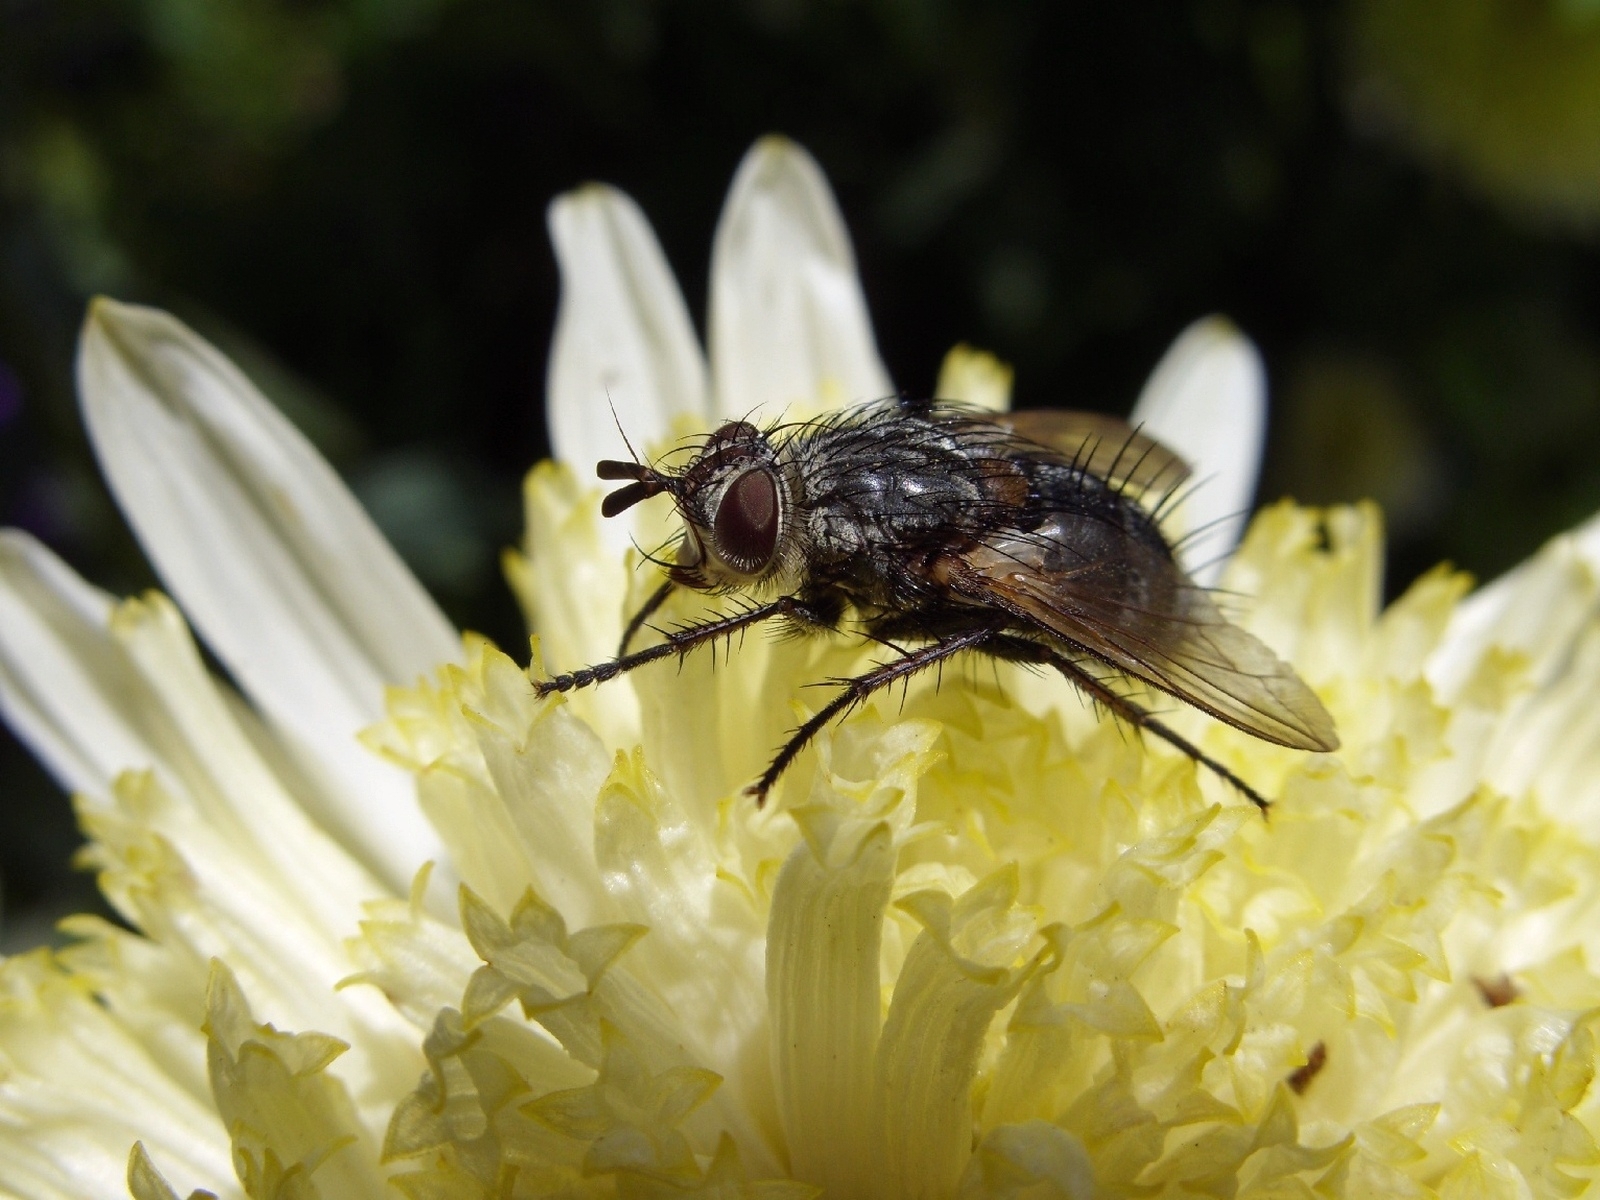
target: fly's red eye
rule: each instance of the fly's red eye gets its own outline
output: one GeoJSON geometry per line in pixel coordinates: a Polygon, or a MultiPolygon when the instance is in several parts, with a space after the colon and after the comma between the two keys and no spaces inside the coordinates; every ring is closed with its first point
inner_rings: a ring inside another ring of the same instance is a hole
{"type": "Polygon", "coordinates": [[[737,443],[754,442],[760,438],[759,431],[750,423],[743,421],[735,421],[726,423],[714,432],[707,441],[708,449],[737,443]]]}
{"type": "Polygon", "coordinates": [[[778,530],[778,496],[776,482],[768,470],[754,469],[744,473],[727,488],[720,501],[714,521],[713,529],[719,554],[731,567],[754,575],[765,568],[773,556],[778,530]]]}

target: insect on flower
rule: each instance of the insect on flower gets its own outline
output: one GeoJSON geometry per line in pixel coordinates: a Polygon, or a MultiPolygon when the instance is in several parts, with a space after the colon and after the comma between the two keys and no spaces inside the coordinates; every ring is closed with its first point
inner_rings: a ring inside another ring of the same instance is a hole
{"type": "Polygon", "coordinates": [[[773,619],[799,631],[856,628],[897,655],[854,678],[791,735],[749,791],[760,802],[812,736],[874,692],[966,651],[1054,669],[1113,715],[1162,739],[1223,778],[1265,811],[1269,802],[1250,785],[1111,686],[1118,676],[1134,677],[1258,738],[1293,748],[1330,752],[1340,744],[1330,716],[1309,687],[1259,639],[1225,619],[1210,593],[1185,575],[1160,527],[1160,510],[1190,472],[1184,462],[1160,444],[1112,417],[1072,412],[981,413],[943,402],[894,399],[857,406],[818,420],[759,429],[743,420],[722,425],[681,471],[616,460],[598,463],[599,478],[631,481],[604,499],[608,518],[657,493],[671,495],[685,527],[666,580],[628,624],[617,658],[535,684],[540,695],[585,687],[773,619]],[[738,612],[667,632],[661,644],[630,652],[628,647],[652,614],[680,587],[748,598],[738,612]],[[1164,493],[1163,502],[1148,510],[1136,497],[1164,493]]]}

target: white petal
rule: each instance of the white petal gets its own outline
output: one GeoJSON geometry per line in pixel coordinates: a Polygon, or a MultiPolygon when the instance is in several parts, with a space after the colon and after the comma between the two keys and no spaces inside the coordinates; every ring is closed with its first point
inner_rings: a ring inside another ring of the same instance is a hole
{"type": "Polygon", "coordinates": [[[1266,380],[1263,362],[1254,344],[1224,318],[1209,317],[1192,324],[1176,341],[1152,373],[1133,411],[1131,422],[1183,457],[1194,470],[1193,492],[1182,502],[1178,516],[1185,531],[1204,531],[1188,544],[1184,562],[1201,584],[1214,584],[1243,532],[1255,493],[1266,424],[1266,380]]]}
{"type": "Polygon", "coordinates": [[[319,797],[291,794],[238,722],[228,700],[237,699],[210,678],[170,602],[158,595],[113,609],[111,599],[85,583],[46,548],[19,530],[0,531],[0,711],[67,789],[90,796],[97,811],[108,806],[116,777],[128,770],[153,769],[166,786],[204,817],[201,827],[236,831],[241,846],[271,864],[295,902],[278,906],[277,915],[302,903],[331,922],[325,934],[333,946],[348,932],[349,914],[384,889],[308,820],[304,808],[319,797]]]}
{"type": "Polygon", "coordinates": [[[129,1148],[137,1137],[145,1140],[155,1158],[173,1178],[217,1189],[224,1198],[244,1195],[233,1183],[227,1130],[213,1109],[167,1073],[123,1016],[101,1004],[42,950],[0,961],[0,996],[4,996],[4,1019],[0,1026],[0,1196],[122,1196],[129,1148]]]}
{"type": "Polygon", "coordinates": [[[99,300],[92,307],[79,350],[79,383],[87,427],[111,489],[156,569],[216,654],[325,787],[349,803],[347,836],[364,830],[387,882],[402,891],[419,865],[439,853],[439,843],[417,808],[411,781],[358,746],[355,733],[381,716],[384,685],[409,681],[461,653],[452,629],[327,464],[226,358],[174,318],[160,311],[99,300]]]}
{"type": "Polygon", "coordinates": [[[588,481],[598,459],[631,459],[623,434],[640,450],[667,437],[677,416],[686,413],[701,423],[708,413],[705,366],[685,304],[660,247],[644,215],[628,196],[608,186],[592,185],[557,198],[550,206],[547,219],[561,274],[562,289],[548,370],[547,409],[553,451],[558,459],[571,464],[588,481]]]}
{"type": "Polygon", "coordinates": [[[709,332],[714,412],[723,417],[745,417],[757,411],[774,418],[789,404],[812,410],[889,396],[894,388],[878,354],[848,234],[822,171],[804,149],[785,139],[770,136],[758,142],[746,156],[733,181],[715,236],[712,259],[709,332]]]}
{"type": "Polygon", "coordinates": [[[1600,578],[1600,517],[1599,513],[1570,531],[1550,540],[1540,552],[1473,593],[1456,607],[1441,642],[1427,666],[1428,679],[1446,698],[1454,698],[1489,647],[1498,645],[1528,654],[1536,670],[1561,659],[1587,608],[1588,597],[1568,578],[1574,570],[1600,578]],[[1554,621],[1549,608],[1554,604],[1565,611],[1568,619],[1554,621]]]}
{"type": "Polygon", "coordinates": [[[126,767],[158,767],[160,759],[147,736],[144,707],[131,665],[109,631],[113,600],[86,583],[44,546],[20,530],[0,530],[0,713],[66,790],[104,798],[115,775],[126,767]]]}
{"type": "MultiPolygon", "coordinates": [[[[172,603],[158,594],[115,610],[42,547],[14,530],[0,537],[0,697],[7,715],[69,783],[92,797],[79,808],[105,894],[125,917],[156,940],[172,961],[151,966],[152,987],[181,990],[180,967],[222,956],[261,983],[275,1018],[317,1024],[351,1041],[351,1076],[381,1100],[405,1090],[417,1063],[393,1062],[395,1045],[408,1045],[412,1035],[382,998],[366,989],[334,990],[351,965],[344,944],[364,903],[384,896],[382,886],[311,822],[235,720],[221,688],[210,678],[172,603]],[[122,768],[146,768],[155,775],[120,774],[122,768]]],[[[108,950],[97,957],[115,963],[100,994],[128,999],[133,956],[108,950]]],[[[81,968],[99,933],[80,924],[73,932],[86,939],[68,953],[81,968]]]]}
{"type": "MultiPolygon", "coordinates": [[[[139,701],[173,765],[166,778],[194,815],[196,835],[223,839],[226,852],[250,861],[250,870],[278,874],[276,887],[289,897],[278,905],[282,921],[303,908],[309,923],[325,923],[324,934],[332,945],[348,932],[349,914],[362,903],[383,895],[383,888],[313,822],[237,722],[217,682],[209,674],[177,610],[164,596],[154,594],[121,604],[113,620],[112,633],[133,669],[139,672],[139,701]]],[[[187,848],[183,836],[171,834],[168,839],[180,852],[187,848]]]]}

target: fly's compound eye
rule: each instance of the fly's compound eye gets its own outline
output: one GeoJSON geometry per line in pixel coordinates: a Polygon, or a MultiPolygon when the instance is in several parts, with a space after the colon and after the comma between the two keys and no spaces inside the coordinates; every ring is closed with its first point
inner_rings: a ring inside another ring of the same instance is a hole
{"type": "Polygon", "coordinates": [[[770,563],[775,550],[779,520],[779,499],[776,481],[771,473],[764,469],[752,469],[742,474],[723,492],[712,526],[718,555],[730,566],[741,573],[752,575],[759,574],[770,563]]]}
{"type": "Polygon", "coordinates": [[[720,427],[708,438],[707,449],[713,449],[723,446],[758,441],[760,437],[759,430],[748,422],[740,420],[726,423],[720,427]]]}

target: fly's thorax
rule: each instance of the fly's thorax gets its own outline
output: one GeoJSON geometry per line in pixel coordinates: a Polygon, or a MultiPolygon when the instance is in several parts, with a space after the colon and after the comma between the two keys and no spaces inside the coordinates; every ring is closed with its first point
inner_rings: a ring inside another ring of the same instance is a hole
{"type": "Polygon", "coordinates": [[[928,541],[961,534],[979,511],[994,507],[986,491],[983,458],[966,453],[939,428],[908,418],[868,439],[852,428],[831,430],[807,443],[797,471],[798,500],[811,553],[822,563],[841,564],[847,560],[922,546],[928,541]]]}

